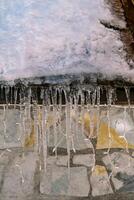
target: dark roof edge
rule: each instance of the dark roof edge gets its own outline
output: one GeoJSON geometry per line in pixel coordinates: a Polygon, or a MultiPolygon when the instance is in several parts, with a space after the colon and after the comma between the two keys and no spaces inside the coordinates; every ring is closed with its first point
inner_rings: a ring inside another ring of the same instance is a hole
{"type": "Polygon", "coordinates": [[[65,86],[74,85],[92,85],[96,86],[103,85],[116,87],[120,87],[129,86],[134,87],[134,83],[130,82],[129,81],[124,79],[120,76],[116,76],[116,78],[112,79],[104,77],[102,74],[96,74],[94,73],[86,74],[82,73],[84,74],[73,74],[67,75],[69,74],[62,75],[58,75],[46,76],[30,78],[15,79],[14,81],[8,81],[4,80],[0,81],[0,85],[3,86],[18,86],[18,87],[22,85],[29,86],[45,86],[50,85],[48,86],[55,85],[67,85],[65,86]]]}

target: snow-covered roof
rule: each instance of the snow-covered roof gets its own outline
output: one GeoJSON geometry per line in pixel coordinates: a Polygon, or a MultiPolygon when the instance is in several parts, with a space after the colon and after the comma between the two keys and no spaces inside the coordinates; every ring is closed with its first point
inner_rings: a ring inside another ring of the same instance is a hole
{"type": "Polygon", "coordinates": [[[9,80],[18,78],[44,76],[66,74],[97,73],[102,73],[106,77],[115,77],[116,75],[120,75],[124,78],[133,79],[134,75],[134,71],[130,70],[125,58],[127,53],[123,49],[123,43],[121,40],[119,31],[104,26],[104,24],[111,23],[122,29],[126,29],[126,24],[124,19],[121,19],[111,13],[110,6],[106,2],[106,0],[1,0],[0,3],[0,80],[4,79],[9,80]]]}

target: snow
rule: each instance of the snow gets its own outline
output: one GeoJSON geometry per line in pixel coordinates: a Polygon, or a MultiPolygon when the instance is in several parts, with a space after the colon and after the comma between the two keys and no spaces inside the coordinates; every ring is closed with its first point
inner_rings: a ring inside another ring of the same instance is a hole
{"type": "Polygon", "coordinates": [[[109,29],[100,23],[100,20],[104,20],[116,23],[123,28],[127,27],[124,20],[119,19],[111,13],[110,9],[105,0],[20,0],[0,0],[0,75],[0,79],[12,80],[18,78],[44,76],[66,74],[97,73],[102,73],[105,77],[114,78],[119,75],[132,81],[134,76],[134,70],[129,71],[129,67],[125,59],[126,53],[123,49],[123,44],[120,38],[119,32],[112,29],[109,29]]]}

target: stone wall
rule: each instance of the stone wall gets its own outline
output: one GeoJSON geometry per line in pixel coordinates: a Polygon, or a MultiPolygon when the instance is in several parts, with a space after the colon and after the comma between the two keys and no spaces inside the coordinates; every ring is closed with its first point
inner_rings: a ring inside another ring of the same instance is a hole
{"type": "MultiPolygon", "coordinates": [[[[70,131],[72,131],[74,135],[73,139],[70,140],[70,149],[68,153],[66,137],[66,125],[64,115],[62,121],[60,121],[54,116],[58,116],[58,111],[53,109],[48,113],[46,121],[47,145],[47,158],[44,158],[43,146],[42,145],[39,152],[35,147],[37,143],[35,135],[37,134],[35,131],[35,123],[27,120],[27,110],[15,108],[11,109],[1,110],[0,119],[1,123],[0,138],[0,200],[17,199],[43,199],[47,200],[59,198],[64,200],[69,199],[77,199],[104,198],[113,199],[116,197],[122,196],[122,192],[128,194],[127,197],[131,199],[132,195],[131,194],[134,190],[134,156],[133,147],[134,143],[133,132],[134,128],[133,123],[133,109],[112,107],[108,113],[106,108],[100,108],[99,117],[100,122],[98,127],[98,121],[96,121],[96,116],[98,112],[95,108],[88,110],[86,108],[78,110],[80,111],[75,113],[72,107],[70,117],[72,124],[70,131]],[[31,123],[31,130],[27,125],[31,123]],[[55,141],[55,134],[57,135],[57,139],[55,141]],[[110,121],[108,120],[110,115],[110,121]]],[[[38,122],[43,118],[39,115],[38,115],[38,122]]],[[[39,147],[42,143],[39,139],[39,147]]],[[[38,114],[42,111],[40,108],[38,114]]],[[[38,130],[40,127],[38,123],[38,130]]]]}

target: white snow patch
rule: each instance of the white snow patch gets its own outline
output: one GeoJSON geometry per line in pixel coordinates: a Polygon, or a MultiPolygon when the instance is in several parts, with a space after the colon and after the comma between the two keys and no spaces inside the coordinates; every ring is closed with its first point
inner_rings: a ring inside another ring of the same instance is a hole
{"type": "Polygon", "coordinates": [[[101,73],[108,77],[112,77],[118,75],[120,75],[131,80],[134,75],[134,70],[129,71],[129,67],[125,60],[125,53],[123,49],[123,44],[120,39],[120,36],[118,32],[104,27],[99,20],[116,21],[120,24],[118,25],[125,27],[125,22],[112,15],[108,6],[105,2],[105,0],[20,0],[1,0],[0,3],[0,68],[0,79],[7,79],[9,80],[17,78],[54,75],[80,73],[101,73]]]}

